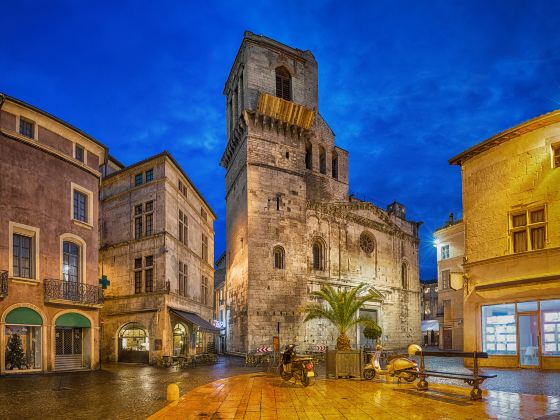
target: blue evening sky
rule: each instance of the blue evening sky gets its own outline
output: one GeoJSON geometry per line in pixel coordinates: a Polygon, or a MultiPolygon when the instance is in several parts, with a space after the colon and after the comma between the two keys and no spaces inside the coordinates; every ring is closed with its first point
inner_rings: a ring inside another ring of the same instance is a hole
{"type": "Polygon", "coordinates": [[[435,251],[431,243],[433,230],[443,224],[450,212],[461,213],[460,169],[447,164],[448,159],[472,145],[525,120],[560,107],[560,1],[393,1],[377,2],[323,1],[239,2],[235,1],[157,2],[14,1],[0,0],[2,15],[0,66],[0,90],[56,115],[104,142],[118,159],[128,165],[167,148],[174,155],[216,211],[216,258],[225,248],[225,217],[224,170],[218,164],[225,145],[225,100],[221,92],[245,29],[262,34],[298,48],[312,50],[319,64],[320,111],[336,134],[337,144],[350,152],[350,191],[383,207],[396,199],[406,205],[409,219],[424,221],[421,231],[421,279],[436,277],[435,251]]]}

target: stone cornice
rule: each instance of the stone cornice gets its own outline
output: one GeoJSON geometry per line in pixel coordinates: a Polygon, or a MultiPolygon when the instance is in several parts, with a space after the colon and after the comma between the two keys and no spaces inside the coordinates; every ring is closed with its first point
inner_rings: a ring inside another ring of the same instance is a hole
{"type": "Polygon", "coordinates": [[[324,203],[307,201],[306,205],[306,209],[322,214],[326,215],[349,222],[353,222],[387,234],[394,235],[402,239],[406,239],[416,244],[420,243],[418,238],[405,232],[391,220],[389,216],[382,210],[371,203],[366,202],[354,203],[324,203]],[[382,219],[384,223],[378,222],[356,214],[351,212],[354,210],[364,210],[373,211],[376,215],[382,219]]]}

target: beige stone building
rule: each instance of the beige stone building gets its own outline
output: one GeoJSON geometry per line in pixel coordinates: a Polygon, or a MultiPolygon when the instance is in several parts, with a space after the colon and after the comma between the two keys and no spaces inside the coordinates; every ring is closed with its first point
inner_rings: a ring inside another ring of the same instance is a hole
{"type": "Polygon", "coordinates": [[[55,371],[74,369],[95,369],[99,367],[99,310],[103,301],[102,291],[98,284],[98,249],[99,245],[98,198],[101,174],[99,168],[105,161],[107,153],[105,146],[82,131],[40,109],[13,98],[0,95],[0,358],[0,374],[55,371]]]}
{"type": "MultiPolygon", "coordinates": [[[[317,63],[311,52],[295,49],[268,38],[246,32],[225,85],[227,116],[227,143],[221,163],[226,170],[226,241],[227,347],[231,352],[248,352],[258,346],[272,346],[274,336],[279,336],[281,345],[294,341],[303,349],[321,345],[334,345],[337,334],[326,321],[303,323],[302,307],[309,301],[309,292],[327,284],[343,289],[364,282],[382,293],[382,300],[369,302],[360,313],[377,320],[383,329],[382,341],[388,346],[397,347],[420,341],[419,277],[418,272],[418,223],[406,219],[404,206],[394,202],[386,210],[348,195],[348,152],[336,146],[334,133],[319,113],[317,63]]],[[[351,332],[357,345],[365,344],[357,328],[351,332]]]]}
{"type": "Polygon", "coordinates": [[[441,349],[463,351],[463,281],[464,235],[464,225],[462,220],[455,220],[452,213],[445,225],[434,232],[435,243],[437,250],[438,282],[438,317],[440,332],[439,346],[441,349]]]}
{"type": "Polygon", "coordinates": [[[555,111],[528,121],[494,136],[451,159],[449,163],[461,166],[463,195],[463,218],[465,237],[464,343],[465,351],[481,350],[489,352],[488,366],[560,369],[560,111],[555,111]]]}
{"type": "Polygon", "coordinates": [[[100,269],[110,282],[105,294],[105,305],[102,312],[103,326],[102,355],[109,360],[152,363],[165,356],[187,356],[206,351],[208,344],[214,341],[213,334],[218,331],[213,325],[213,296],[214,274],[213,262],[215,214],[185,173],[169,153],[165,152],[124,168],[113,159],[107,166],[102,183],[101,200],[101,230],[100,269]]]}

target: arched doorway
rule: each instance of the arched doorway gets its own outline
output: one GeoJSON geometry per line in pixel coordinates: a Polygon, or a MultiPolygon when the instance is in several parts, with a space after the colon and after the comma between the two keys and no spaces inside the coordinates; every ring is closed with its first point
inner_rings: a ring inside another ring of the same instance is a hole
{"type": "Polygon", "coordinates": [[[118,341],[118,362],[135,363],[149,363],[149,336],[147,331],[142,324],[136,323],[130,323],[123,326],[119,332],[118,341]]]}
{"type": "Polygon", "coordinates": [[[89,368],[91,363],[91,323],[88,318],[78,313],[68,312],[56,318],[55,327],[55,370],[71,370],[84,368],[89,368]]]}
{"type": "Polygon", "coordinates": [[[182,356],[186,356],[188,351],[189,343],[189,339],[187,332],[187,328],[181,323],[177,323],[173,330],[173,357],[182,356]]]}
{"type": "Polygon", "coordinates": [[[26,370],[42,370],[42,333],[43,317],[36,311],[27,307],[17,307],[9,312],[5,317],[4,344],[4,368],[6,373],[16,372],[26,370]]]}

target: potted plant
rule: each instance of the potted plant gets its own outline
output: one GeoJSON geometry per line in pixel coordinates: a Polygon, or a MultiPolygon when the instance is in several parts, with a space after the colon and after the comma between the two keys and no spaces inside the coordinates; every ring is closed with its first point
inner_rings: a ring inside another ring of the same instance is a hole
{"type": "Polygon", "coordinates": [[[369,318],[357,316],[359,310],[368,301],[381,299],[380,294],[371,289],[364,283],[354,287],[338,290],[328,285],[322,287],[320,291],[311,292],[311,295],[320,301],[316,303],[309,304],[303,309],[306,315],[304,321],[306,322],[316,319],[325,319],[331,322],[338,330],[338,335],[335,350],[327,351],[327,376],[332,375],[336,377],[343,376],[361,376],[363,359],[361,351],[353,351],[351,343],[347,333],[350,328],[359,324],[367,324],[373,321],[369,318]]]}
{"type": "Polygon", "coordinates": [[[382,334],[382,330],[379,325],[372,320],[371,319],[369,323],[368,321],[365,325],[363,332],[364,337],[373,342],[377,342],[377,340],[382,334]]]}

